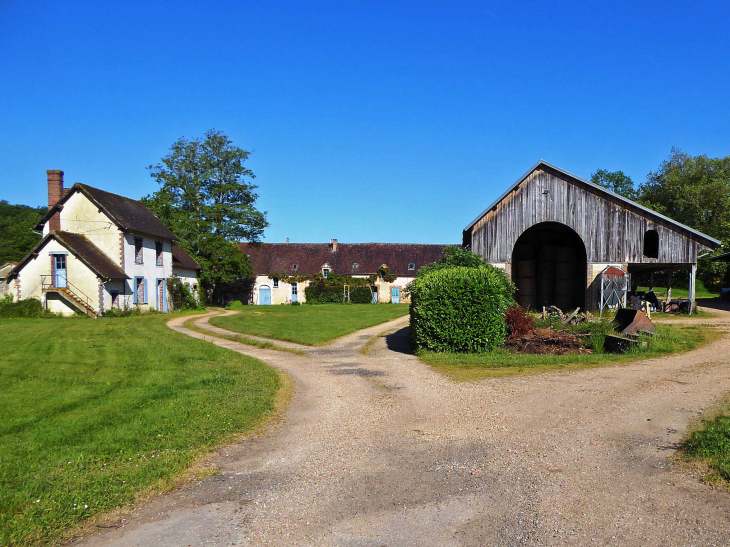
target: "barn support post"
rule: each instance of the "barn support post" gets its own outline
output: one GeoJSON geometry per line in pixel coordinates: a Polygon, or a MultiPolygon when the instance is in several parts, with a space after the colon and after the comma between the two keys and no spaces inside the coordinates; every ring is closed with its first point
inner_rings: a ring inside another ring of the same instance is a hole
{"type": "Polygon", "coordinates": [[[652,291],[654,290],[654,276],[655,272],[652,270],[650,274],[650,285],[649,290],[652,291]]]}
{"type": "Polygon", "coordinates": [[[671,302],[671,294],[672,276],[672,272],[670,269],[667,273],[667,290],[666,299],[667,303],[671,302]]]}
{"type": "Polygon", "coordinates": [[[690,306],[689,313],[692,314],[695,308],[695,296],[696,274],[697,266],[695,262],[691,266],[689,284],[689,294],[690,306]]]}

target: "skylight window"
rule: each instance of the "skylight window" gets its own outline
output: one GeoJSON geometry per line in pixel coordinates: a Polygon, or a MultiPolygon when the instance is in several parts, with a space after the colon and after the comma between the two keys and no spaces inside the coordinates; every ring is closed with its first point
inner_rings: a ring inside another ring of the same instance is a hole
{"type": "Polygon", "coordinates": [[[298,264],[293,264],[292,267],[293,270],[297,270],[298,268],[298,264]]]}
{"type": "Polygon", "coordinates": [[[415,270],[415,263],[409,263],[408,266],[408,270],[411,271],[415,270]]]}

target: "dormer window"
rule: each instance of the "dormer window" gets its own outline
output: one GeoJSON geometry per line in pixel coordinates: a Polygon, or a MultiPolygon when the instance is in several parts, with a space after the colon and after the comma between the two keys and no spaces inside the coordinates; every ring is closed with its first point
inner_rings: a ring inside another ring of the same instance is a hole
{"type": "Polygon", "coordinates": [[[323,278],[327,279],[330,272],[330,269],[328,268],[323,268],[322,271],[323,278]]]}
{"type": "Polygon", "coordinates": [[[415,269],[415,263],[409,263],[408,266],[408,270],[410,271],[414,271],[415,269]]]}
{"type": "Polygon", "coordinates": [[[143,238],[134,237],[134,241],[135,255],[135,264],[143,264],[143,238]]]}
{"type": "Polygon", "coordinates": [[[298,264],[293,264],[292,266],[292,270],[297,270],[298,268],[298,264]]]}

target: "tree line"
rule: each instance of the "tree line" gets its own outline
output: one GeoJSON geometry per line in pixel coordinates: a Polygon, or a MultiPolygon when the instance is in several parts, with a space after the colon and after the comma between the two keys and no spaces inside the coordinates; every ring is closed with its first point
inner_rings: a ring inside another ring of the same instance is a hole
{"type": "MultiPolygon", "coordinates": [[[[237,246],[240,241],[259,242],[267,225],[266,212],[258,211],[255,175],[245,164],[251,153],[238,147],[222,131],[210,130],[202,137],[191,139],[181,138],[174,142],[169,152],[158,164],[149,166],[150,175],[159,185],[159,190],[141,199],[180,240],[180,244],[202,267],[199,286],[207,303],[223,301],[229,294],[245,292],[254,278],[249,258],[237,246]]],[[[591,175],[591,181],[673,219],[722,241],[724,246],[730,246],[730,157],[712,158],[705,155],[693,156],[674,148],[667,159],[638,184],[622,171],[599,169],[591,175]]],[[[0,264],[21,259],[41,238],[31,230],[46,211],[46,207],[32,207],[0,201],[0,264]]],[[[700,259],[699,276],[708,288],[729,285],[727,264],[710,262],[708,256],[700,259]]]]}
{"type": "MultiPolygon", "coordinates": [[[[591,181],[653,210],[721,241],[725,250],[730,244],[730,155],[723,158],[711,158],[705,155],[693,156],[673,147],[668,159],[663,161],[657,169],[648,174],[645,181],[637,184],[622,171],[611,171],[599,169],[591,175],[591,181]]],[[[709,262],[711,257],[724,251],[719,251],[699,259],[698,276],[708,288],[730,285],[727,264],[720,262],[709,262]]]]}

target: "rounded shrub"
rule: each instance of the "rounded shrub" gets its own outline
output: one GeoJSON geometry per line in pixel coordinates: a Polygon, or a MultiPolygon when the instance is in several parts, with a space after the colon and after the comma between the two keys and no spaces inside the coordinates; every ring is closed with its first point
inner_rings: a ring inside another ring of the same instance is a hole
{"type": "Polygon", "coordinates": [[[483,352],[493,350],[503,344],[507,333],[505,314],[514,303],[514,285],[504,271],[489,265],[484,265],[477,267],[458,267],[435,270],[419,276],[410,284],[409,291],[411,296],[410,315],[411,336],[417,349],[441,352],[483,352]]]}

